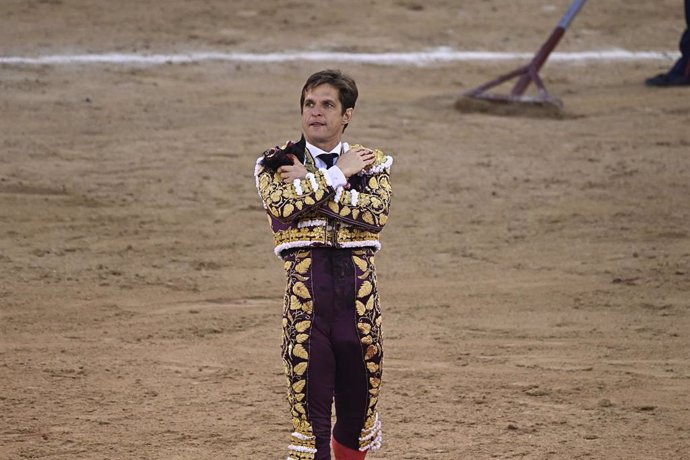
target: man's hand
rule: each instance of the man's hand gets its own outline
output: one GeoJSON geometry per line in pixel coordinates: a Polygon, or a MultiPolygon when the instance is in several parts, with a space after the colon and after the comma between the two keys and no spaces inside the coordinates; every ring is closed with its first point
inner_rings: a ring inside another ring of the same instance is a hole
{"type": "Polygon", "coordinates": [[[336,165],[342,171],[346,178],[348,178],[357,173],[375,161],[375,155],[372,150],[364,148],[358,148],[349,150],[338,158],[336,165]]]}
{"type": "Polygon", "coordinates": [[[308,172],[305,166],[293,155],[291,155],[293,161],[293,165],[286,165],[279,167],[277,171],[284,183],[292,183],[296,179],[304,179],[308,172]]]}

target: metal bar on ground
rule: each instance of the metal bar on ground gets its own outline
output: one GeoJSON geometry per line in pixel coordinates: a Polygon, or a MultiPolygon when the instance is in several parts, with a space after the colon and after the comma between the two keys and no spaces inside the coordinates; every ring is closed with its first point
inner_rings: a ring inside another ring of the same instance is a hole
{"type": "Polygon", "coordinates": [[[550,104],[560,108],[563,104],[560,100],[551,96],[546,89],[542,80],[539,75],[540,70],[559,43],[571,23],[584,6],[587,0],[574,0],[551,34],[533,57],[530,63],[483,84],[464,93],[464,97],[488,100],[492,102],[526,102],[532,104],[550,104]],[[489,90],[517,77],[516,82],[509,95],[489,93],[489,90]],[[531,83],[535,84],[538,94],[537,98],[528,98],[523,95],[531,83]]]}

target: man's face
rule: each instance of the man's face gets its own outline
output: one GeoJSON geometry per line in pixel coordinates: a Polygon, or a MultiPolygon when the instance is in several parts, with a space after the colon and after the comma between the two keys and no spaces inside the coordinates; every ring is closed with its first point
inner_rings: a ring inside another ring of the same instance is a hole
{"type": "Polygon", "coordinates": [[[324,150],[329,151],[341,141],[344,126],[351,121],[353,109],[349,108],[343,113],[338,90],[330,84],[323,84],[306,91],[302,111],[302,128],[306,138],[310,143],[324,150]]]}

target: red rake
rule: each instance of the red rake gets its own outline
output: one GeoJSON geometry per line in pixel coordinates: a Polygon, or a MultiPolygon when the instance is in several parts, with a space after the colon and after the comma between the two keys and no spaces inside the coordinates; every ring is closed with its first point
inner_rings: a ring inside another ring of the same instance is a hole
{"type": "Polygon", "coordinates": [[[542,80],[539,75],[539,71],[558,44],[573,20],[583,7],[587,0],[575,0],[546,41],[535,55],[530,63],[466,92],[455,104],[458,109],[464,108],[461,101],[466,98],[494,103],[509,104],[514,103],[544,106],[559,110],[564,106],[561,100],[549,94],[542,80]],[[517,81],[509,95],[489,92],[489,90],[517,77],[517,81]],[[537,96],[524,95],[531,82],[537,87],[537,96]]]}

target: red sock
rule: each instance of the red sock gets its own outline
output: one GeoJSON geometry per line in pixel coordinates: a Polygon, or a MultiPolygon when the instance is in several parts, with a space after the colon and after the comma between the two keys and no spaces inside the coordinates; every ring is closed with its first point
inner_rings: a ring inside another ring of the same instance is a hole
{"type": "Polygon", "coordinates": [[[332,441],[332,445],[336,460],[364,460],[366,455],[366,451],[362,452],[362,451],[352,449],[340,444],[333,436],[332,441]]]}

